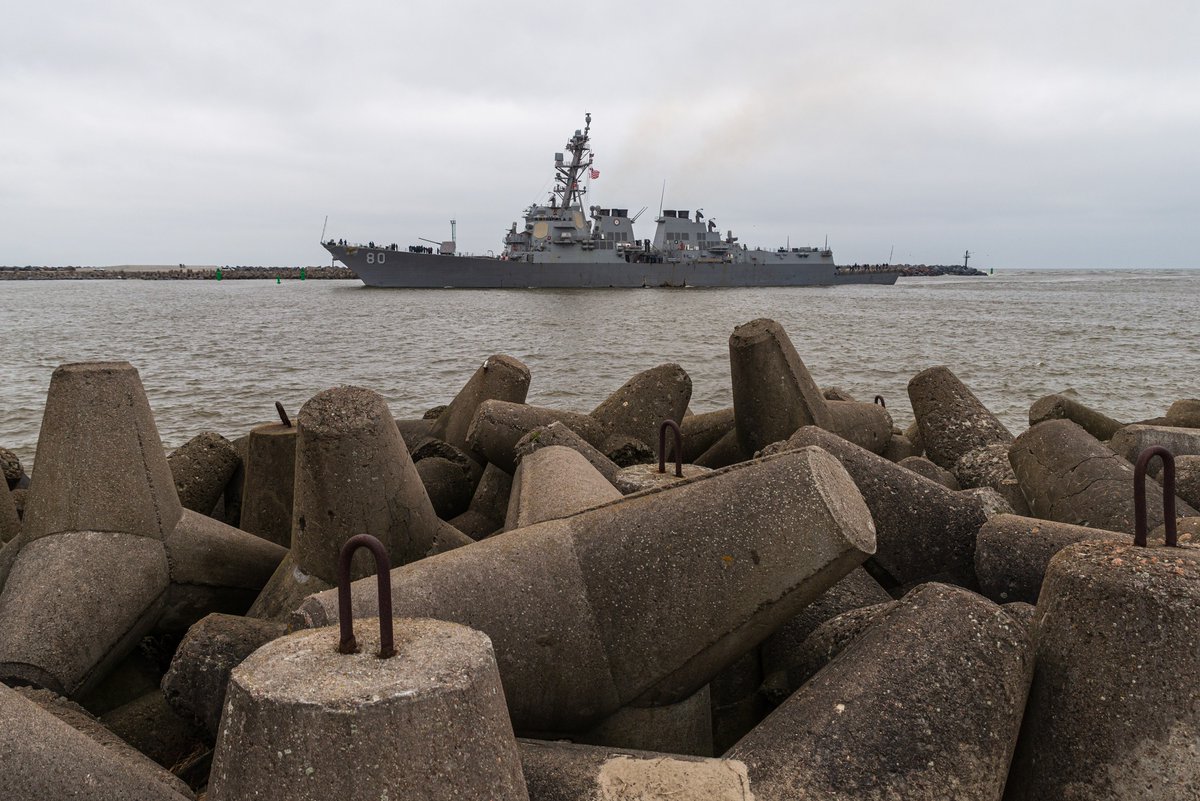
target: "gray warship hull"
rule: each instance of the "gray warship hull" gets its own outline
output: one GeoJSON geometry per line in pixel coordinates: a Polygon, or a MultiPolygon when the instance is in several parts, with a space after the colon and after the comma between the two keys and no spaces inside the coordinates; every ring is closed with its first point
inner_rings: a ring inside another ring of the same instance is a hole
{"type": "Polygon", "coordinates": [[[686,259],[642,262],[618,260],[574,261],[527,261],[475,256],[413,253],[404,250],[323,243],[332,256],[354,272],[367,286],[391,288],[582,288],[834,286],[848,284],[896,284],[896,272],[852,272],[838,269],[829,258],[813,258],[809,264],[786,252],[759,251],[763,256],[749,261],[706,261],[686,259]]]}

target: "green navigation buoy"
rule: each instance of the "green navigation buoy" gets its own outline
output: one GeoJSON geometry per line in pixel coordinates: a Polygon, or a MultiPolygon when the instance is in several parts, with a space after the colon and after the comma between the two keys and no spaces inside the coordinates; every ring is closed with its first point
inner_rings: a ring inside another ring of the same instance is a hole
{"type": "Polygon", "coordinates": [[[306,268],[304,267],[300,267],[299,277],[302,281],[306,279],[306,268]]]}
{"type": "Polygon", "coordinates": [[[223,274],[221,268],[217,268],[216,273],[216,279],[217,281],[221,281],[223,277],[223,274]]]}
{"type": "Polygon", "coordinates": [[[989,275],[994,275],[994,267],[989,269],[989,275]]]}
{"type": "Polygon", "coordinates": [[[279,284],[281,283],[281,280],[279,276],[277,276],[276,279],[276,283],[279,284]]]}

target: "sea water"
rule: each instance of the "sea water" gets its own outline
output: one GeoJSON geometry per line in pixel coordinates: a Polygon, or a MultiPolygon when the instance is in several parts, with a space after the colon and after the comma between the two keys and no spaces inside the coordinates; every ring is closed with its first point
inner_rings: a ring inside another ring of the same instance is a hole
{"type": "Polygon", "coordinates": [[[905,386],[914,373],[944,363],[1016,434],[1028,427],[1027,409],[1038,397],[1059,391],[1124,422],[1162,415],[1173,400],[1200,395],[1200,271],[1010,271],[984,277],[901,278],[895,286],[848,286],[832,288],[581,290],[385,290],[364,288],[359,281],[0,281],[0,442],[31,466],[51,372],[63,362],[125,359],[139,369],[164,445],[173,449],[201,431],[214,430],[232,439],[276,417],[273,404],[280,400],[294,417],[308,397],[341,383],[363,386],[383,394],[396,417],[419,417],[425,409],[448,402],[488,355],[505,352],[532,369],[529,403],[588,412],[635,372],[669,361],[681,364],[693,379],[692,411],[702,412],[732,405],[727,339],[734,326],[764,316],[780,321],[820,387],[838,386],[863,401],[880,394],[900,427],[913,421],[905,386]]]}

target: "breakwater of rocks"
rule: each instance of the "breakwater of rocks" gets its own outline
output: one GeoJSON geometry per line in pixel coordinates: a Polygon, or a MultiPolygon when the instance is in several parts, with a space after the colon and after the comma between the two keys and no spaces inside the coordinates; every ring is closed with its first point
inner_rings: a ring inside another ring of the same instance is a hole
{"type": "Polygon", "coordinates": [[[253,279],[258,280],[279,278],[287,280],[308,279],[319,280],[342,279],[357,279],[356,275],[346,267],[206,267],[188,268],[183,266],[176,268],[152,269],[112,269],[81,267],[0,267],[0,280],[246,280],[253,279]]]}
{"type": "Polygon", "coordinates": [[[732,406],[691,415],[692,378],[676,363],[636,372],[591,411],[529,405],[530,369],[517,358],[495,353],[423,418],[394,420],[382,396],[364,387],[332,387],[231,441],[207,431],[165,454],[137,370],[125,361],[63,364],[50,380],[33,479],[7,456],[0,512],[0,798],[280,799],[374,798],[665,801],[669,799],[903,799],[1192,798],[1200,776],[1194,680],[1200,649],[1200,399],[1178,399],[1153,420],[1123,421],[1058,394],[1031,405],[1025,431],[1009,431],[949,368],[930,367],[907,382],[913,424],[901,431],[891,417],[903,399],[862,398],[816,383],[782,325],[758,318],[728,335],[732,406]]]}

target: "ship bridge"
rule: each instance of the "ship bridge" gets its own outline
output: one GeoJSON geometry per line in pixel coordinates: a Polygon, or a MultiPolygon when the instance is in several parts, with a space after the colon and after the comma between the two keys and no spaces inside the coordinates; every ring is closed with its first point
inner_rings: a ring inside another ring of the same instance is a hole
{"type": "Polygon", "coordinates": [[[687,250],[727,251],[735,240],[730,232],[729,238],[723,241],[714,220],[704,221],[703,210],[697,210],[693,213],[688,210],[664,210],[656,220],[657,226],[653,241],[653,248],[664,251],[687,250]]]}

